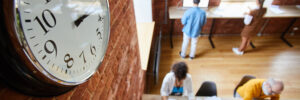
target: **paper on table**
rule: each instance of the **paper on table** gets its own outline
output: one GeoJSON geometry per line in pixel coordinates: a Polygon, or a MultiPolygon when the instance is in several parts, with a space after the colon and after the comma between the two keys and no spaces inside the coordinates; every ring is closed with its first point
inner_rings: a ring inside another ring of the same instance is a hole
{"type": "Polygon", "coordinates": [[[216,8],[216,9],[213,13],[213,14],[221,16],[224,14],[225,10],[220,8],[216,8]]]}
{"type": "Polygon", "coordinates": [[[212,97],[197,98],[196,100],[221,100],[221,98],[214,96],[212,97]]]}
{"type": "Polygon", "coordinates": [[[285,13],[284,12],[284,11],[280,9],[278,5],[271,5],[271,7],[269,9],[273,12],[277,14],[285,13]]]}

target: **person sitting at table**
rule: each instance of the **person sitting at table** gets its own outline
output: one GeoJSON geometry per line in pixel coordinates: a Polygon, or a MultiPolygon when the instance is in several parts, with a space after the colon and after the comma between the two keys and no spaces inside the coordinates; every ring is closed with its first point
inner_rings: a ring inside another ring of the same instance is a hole
{"type": "Polygon", "coordinates": [[[246,16],[245,14],[244,22],[245,26],[242,31],[241,34],[242,41],[239,48],[232,48],[232,50],[235,54],[239,55],[243,55],[244,53],[244,52],[249,45],[252,38],[254,36],[259,32],[260,28],[262,25],[264,21],[263,17],[268,9],[264,8],[263,7],[264,0],[256,0],[257,5],[258,6],[254,8],[256,9],[251,10],[246,16]]]}
{"type": "Polygon", "coordinates": [[[263,79],[252,79],[248,81],[244,84],[241,86],[237,88],[236,92],[235,97],[242,97],[243,99],[244,100],[253,100],[254,98],[259,99],[270,97],[271,97],[271,100],[279,100],[280,96],[280,93],[283,91],[284,87],[283,82],[278,80],[275,80],[271,78],[267,80],[263,79]]]}
{"type": "Polygon", "coordinates": [[[183,39],[182,48],[179,54],[182,57],[180,58],[185,58],[186,56],[186,50],[188,46],[190,38],[191,40],[191,47],[189,56],[191,61],[195,56],[196,49],[198,38],[200,34],[201,30],[206,22],[206,12],[198,7],[198,5],[200,2],[200,0],[193,0],[194,6],[186,11],[183,16],[181,20],[181,22],[184,26],[182,30],[183,32],[183,39]]]}
{"type": "Polygon", "coordinates": [[[171,72],[167,73],[163,80],[161,88],[160,93],[162,97],[162,100],[167,100],[168,96],[188,96],[189,98],[193,98],[192,81],[191,76],[192,75],[188,74],[188,67],[185,62],[179,62],[172,65],[171,72]]]}

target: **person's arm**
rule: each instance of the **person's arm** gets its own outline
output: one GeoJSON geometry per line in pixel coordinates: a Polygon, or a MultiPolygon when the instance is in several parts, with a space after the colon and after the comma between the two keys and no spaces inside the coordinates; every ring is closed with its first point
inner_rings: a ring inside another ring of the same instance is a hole
{"type": "Polygon", "coordinates": [[[207,23],[206,12],[204,12],[202,24],[201,22],[201,30],[203,30],[204,25],[207,23]]]}
{"type": "Polygon", "coordinates": [[[241,95],[243,99],[244,100],[253,100],[253,96],[255,92],[255,90],[253,90],[254,88],[255,87],[251,86],[248,85],[245,91],[242,91],[243,95],[244,96],[241,95]]]}
{"type": "Polygon", "coordinates": [[[181,22],[184,26],[185,25],[187,24],[188,16],[188,12],[185,12],[182,18],[181,17],[181,22]]]}
{"type": "Polygon", "coordinates": [[[242,98],[244,99],[242,100],[253,100],[253,98],[251,94],[249,93],[245,94],[242,98]]]}
{"type": "Polygon", "coordinates": [[[204,21],[202,25],[203,27],[205,25],[207,21],[206,12],[204,12],[204,21]]]}
{"type": "Polygon", "coordinates": [[[187,94],[189,98],[189,99],[193,99],[194,97],[192,85],[192,79],[190,75],[188,76],[186,77],[188,77],[187,80],[187,85],[186,83],[187,90],[187,94]]]}
{"type": "Polygon", "coordinates": [[[280,96],[278,95],[274,95],[276,96],[272,96],[271,99],[272,100],[279,100],[280,98],[280,96]]]}
{"type": "Polygon", "coordinates": [[[167,100],[168,98],[168,96],[162,96],[162,100],[167,100]]]}
{"type": "Polygon", "coordinates": [[[247,9],[248,10],[243,13],[245,15],[249,15],[251,11],[252,10],[250,6],[248,6],[247,9]]]}
{"type": "Polygon", "coordinates": [[[250,25],[252,21],[253,17],[253,15],[252,10],[249,14],[245,15],[244,20],[244,24],[246,25],[250,25]]]}
{"type": "Polygon", "coordinates": [[[164,77],[161,88],[160,93],[162,97],[162,100],[167,100],[167,98],[169,95],[169,91],[168,87],[169,83],[168,85],[169,81],[168,83],[169,77],[168,79],[168,74],[164,77]]]}

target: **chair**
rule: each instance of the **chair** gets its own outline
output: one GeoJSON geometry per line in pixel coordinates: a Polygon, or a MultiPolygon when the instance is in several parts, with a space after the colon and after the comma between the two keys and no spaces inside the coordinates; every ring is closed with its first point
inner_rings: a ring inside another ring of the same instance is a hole
{"type": "Polygon", "coordinates": [[[217,91],[216,84],[214,82],[208,81],[204,81],[206,82],[203,82],[199,90],[197,91],[196,96],[217,96],[217,91]]]}
{"type": "Polygon", "coordinates": [[[236,95],[235,95],[238,88],[239,87],[243,85],[248,81],[252,79],[255,79],[257,77],[250,75],[244,75],[240,82],[238,84],[235,88],[234,91],[233,96],[236,97],[236,95]]]}

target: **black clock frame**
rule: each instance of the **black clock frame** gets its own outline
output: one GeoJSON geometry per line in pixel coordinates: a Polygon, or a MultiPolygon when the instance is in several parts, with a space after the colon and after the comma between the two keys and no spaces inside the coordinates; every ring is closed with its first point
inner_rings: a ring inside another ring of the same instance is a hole
{"type": "Polygon", "coordinates": [[[33,71],[34,66],[33,64],[29,59],[26,54],[23,50],[23,48],[19,43],[17,38],[16,35],[17,32],[15,27],[14,10],[18,11],[16,10],[14,6],[14,0],[1,0],[0,3],[0,58],[0,62],[1,66],[0,75],[1,81],[3,82],[10,87],[22,93],[35,96],[53,96],[61,94],[66,92],[74,88],[76,86],[66,86],[58,84],[53,83],[43,76],[41,72],[37,71],[33,71]]]}

